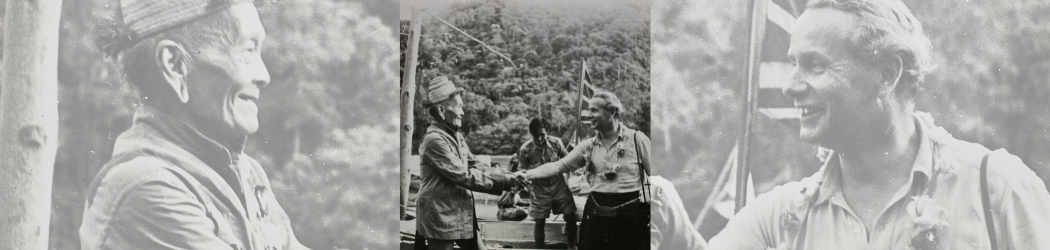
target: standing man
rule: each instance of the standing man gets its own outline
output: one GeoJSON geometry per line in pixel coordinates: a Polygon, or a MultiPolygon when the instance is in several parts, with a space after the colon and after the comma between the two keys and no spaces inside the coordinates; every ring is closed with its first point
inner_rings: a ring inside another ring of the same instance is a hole
{"type": "MultiPolygon", "coordinates": [[[[558,175],[547,178],[532,180],[531,188],[532,192],[531,205],[529,215],[535,219],[535,232],[536,248],[541,249],[545,248],[545,240],[544,227],[549,214],[562,214],[566,223],[566,229],[569,242],[569,249],[575,249],[576,223],[575,213],[577,209],[573,200],[572,194],[567,185],[565,176],[558,175]]],[[[527,170],[535,168],[543,164],[556,161],[568,154],[559,138],[547,135],[549,125],[544,118],[535,118],[530,121],[529,129],[532,139],[524,143],[517,153],[521,170],[527,170]]]]}
{"type": "Polygon", "coordinates": [[[120,19],[99,42],[107,56],[121,58],[128,82],[135,85],[142,99],[142,106],[136,110],[133,125],[116,139],[113,157],[94,179],[88,190],[83,222],[80,228],[81,250],[103,249],[305,249],[292,232],[288,216],[276,201],[266,174],[258,163],[243,152],[246,137],[258,130],[257,100],[270,79],[260,55],[260,48],[265,36],[255,5],[248,0],[188,0],[172,1],[150,0],[124,0],[119,2],[120,19]]]}
{"type": "Polygon", "coordinates": [[[646,190],[643,194],[644,178],[650,171],[650,140],[644,133],[629,128],[620,122],[621,114],[625,109],[617,96],[608,92],[598,92],[590,99],[590,110],[593,121],[590,125],[598,132],[595,137],[583,141],[566,156],[557,161],[544,164],[533,169],[515,173],[515,178],[535,180],[559,176],[564,173],[585,167],[591,168],[587,171],[587,179],[591,186],[591,191],[584,207],[584,216],[581,223],[580,247],[587,250],[608,249],[649,249],[649,201],[647,196],[652,195],[646,190]]]}
{"type": "Polygon", "coordinates": [[[812,0],[794,25],[788,56],[796,65],[789,83],[783,91],[801,112],[800,138],[831,150],[822,167],[814,176],[776,188],[747,204],[711,242],[710,249],[939,249],[1050,249],[1050,197],[1042,181],[1017,157],[1002,150],[991,151],[981,145],[959,140],[934,123],[929,114],[916,112],[914,98],[925,73],[930,70],[930,43],[919,22],[900,0],[812,0]]]}
{"type": "Polygon", "coordinates": [[[420,144],[421,164],[421,185],[417,200],[417,226],[418,234],[425,237],[430,250],[452,250],[454,244],[459,245],[461,249],[482,249],[478,235],[473,196],[470,191],[474,191],[498,195],[504,190],[509,190],[517,184],[510,174],[495,171],[486,173],[480,169],[467,167],[476,162],[466,143],[465,138],[458,130],[461,126],[464,113],[463,108],[462,90],[455,87],[453,83],[443,75],[432,80],[428,86],[429,113],[434,120],[426,132],[420,144]]]}

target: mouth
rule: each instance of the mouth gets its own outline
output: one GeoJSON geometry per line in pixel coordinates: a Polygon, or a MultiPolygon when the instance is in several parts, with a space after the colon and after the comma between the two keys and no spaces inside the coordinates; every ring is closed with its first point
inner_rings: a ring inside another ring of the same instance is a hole
{"type": "Polygon", "coordinates": [[[238,98],[245,101],[249,101],[256,102],[258,101],[258,97],[254,95],[244,94],[240,94],[236,96],[238,98]]]}
{"type": "Polygon", "coordinates": [[[821,115],[826,113],[826,109],[823,107],[812,105],[796,105],[796,107],[800,112],[800,119],[806,119],[821,115]]]}

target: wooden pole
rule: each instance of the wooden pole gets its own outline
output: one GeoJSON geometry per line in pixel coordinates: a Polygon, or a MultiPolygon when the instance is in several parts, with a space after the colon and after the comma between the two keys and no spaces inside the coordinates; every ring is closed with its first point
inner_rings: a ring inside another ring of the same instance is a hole
{"type": "Polygon", "coordinates": [[[420,10],[416,7],[412,7],[412,15],[410,23],[410,28],[411,32],[406,59],[406,73],[402,79],[400,117],[401,126],[400,139],[400,220],[405,220],[407,211],[409,191],[410,187],[410,176],[408,163],[407,159],[411,158],[411,150],[413,129],[414,97],[416,89],[415,79],[417,67],[421,15],[420,10]]]}
{"type": "Polygon", "coordinates": [[[770,0],[749,0],[751,22],[749,36],[750,46],[749,50],[748,65],[745,81],[742,93],[744,94],[743,103],[743,129],[738,142],[740,146],[737,156],[737,165],[735,207],[735,212],[737,212],[746,205],[747,193],[747,186],[749,174],[749,159],[751,148],[751,143],[754,112],[757,107],[757,98],[761,52],[765,32],[766,16],[766,5],[770,0]]]}
{"type": "Polygon", "coordinates": [[[59,26],[62,0],[50,1],[7,1],[3,35],[4,39],[1,71],[2,87],[0,94],[0,134],[0,249],[48,249],[48,243],[53,172],[58,143],[57,69],[59,26]]]}

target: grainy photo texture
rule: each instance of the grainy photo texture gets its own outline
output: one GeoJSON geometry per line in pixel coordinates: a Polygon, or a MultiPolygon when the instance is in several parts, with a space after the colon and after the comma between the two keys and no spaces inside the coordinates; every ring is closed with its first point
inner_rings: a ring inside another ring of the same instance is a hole
{"type": "MultiPolygon", "coordinates": [[[[1050,119],[1049,86],[1050,39],[1050,4],[1044,1],[780,0],[765,1],[714,1],[661,1],[654,4],[654,97],[653,136],[654,172],[668,177],[682,208],[665,210],[669,222],[679,226],[655,239],[677,249],[1048,249],[1050,244],[1045,236],[1050,230],[1050,197],[1046,185],[1050,178],[1050,119]]],[[[654,205],[653,224],[657,225],[657,210],[654,205]]]]}
{"type": "Polygon", "coordinates": [[[316,0],[292,1],[208,0],[81,0],[73,1],[5,1],[3,48],[2,124],[4,133],[0,212],[0,249],[394,249],[396,180],[396,98],[395,1],[350,1],[316,0]]]}
{"type": "Polygon", "coordinates": [[[650,64],[649,1],[513,1],[481,0],[473,1],[401,1],[402,86],[401,127],[401,249],[454,249],[520,248],[539,249],[649,249],[649,210],[653,195],[649,187],[650,159],[650,64]]]}

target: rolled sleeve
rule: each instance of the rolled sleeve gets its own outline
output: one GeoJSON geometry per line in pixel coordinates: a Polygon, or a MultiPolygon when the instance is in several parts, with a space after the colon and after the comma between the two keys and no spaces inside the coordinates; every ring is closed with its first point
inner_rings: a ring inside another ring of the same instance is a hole
{"type": "Polygon", "coordinates": [[[1002,163],[995,165],[1003,166],[999,181],[1002,188],[999,196],[1000,200],[997,213],[993,216],[996,225],[999,249],[1050,249],[1050,238],[1046,237],[1050,232],[1050,197],[1044,184],[1016,156],[1008,155],[1008,157],[1002,157],[1002,163]]]}
{"type": "Polygon", "coordinates": [[[774,233],[778,226],[779,218],[777,211],[784,210],[790,199],[790,194],[797,193],[801,190],[801,186],[796,182],[779,186],[768,192],[758,196],[735,214],[722,231],[711,239],[708,245],[708,249],[733,250],[765,250],[778,247],[770,242],[776,242],[777,237],[774,233]]]}
{"type": "Polygon", "coordinates": [[[443,140],[430,140],[426,146],[423,159],[428,165],[433,166],[438,173],[448,179],[452,182],[469,190],[473,191],[498,194],[508,186],[509,178],[505,174],[485,173],[478,169],[472,169],[468,168],[467,163],[459,159],[453,151],[450,144],[443,140]]]}

